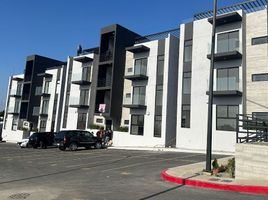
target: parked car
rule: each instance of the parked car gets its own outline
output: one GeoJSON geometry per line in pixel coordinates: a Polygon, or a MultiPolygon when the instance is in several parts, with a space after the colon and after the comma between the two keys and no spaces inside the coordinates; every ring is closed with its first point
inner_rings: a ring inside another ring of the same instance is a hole
{"type": "Polygon", "coordinates": [[[52,132],[35,132],[37,133],[33,133],[29,138],[28,146],[32,146],[34,148],[39,148],[37,147],[43,148],[47,148],[47,146],[53,146],[55,144],[54,141],[54,133],[52,132]]]}
{"type": "Polygon", "coordinates": [[[20,142],[16,142],[18,143],[16,144],[22,148],[28,148],[29,147],[29,143],[27,142],[29,142],[29,138],[25,138],[26,139],[22,139],[20,142]]]}
{"type": "Polygon", "coordinates": [[[102,147],[102,142],[96,137],[91,133],[87,131],[77,130],[68,130],[64,131],[61,131],[57,133],[55,137],[55,141],[57,144],[60,150],[66,150],[66,148],[68,148],[72,151],[74,151],[78,149],[78,147],[84,147],[87,149],[91,148],[92,147],[98,148],[98,149],[102,147]]]}

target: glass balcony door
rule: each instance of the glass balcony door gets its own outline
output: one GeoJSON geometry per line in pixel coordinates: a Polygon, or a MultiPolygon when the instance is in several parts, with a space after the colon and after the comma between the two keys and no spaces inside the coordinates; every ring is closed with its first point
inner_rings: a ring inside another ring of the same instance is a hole
{"type": "Polygon", "coordinates": [[[135,60],[134,71],[134,75],[146,75],[147,71],[147,58],[143,58],[141,59],[137,59],[135,60]]]}
{"type": "Polygon", "coordinates": [[[219,34],[217,36],[217,53],[229,52],[232,51],[239,50],[239,31],[234,31],[232,32],[225,33],[219,34]]]}
{"type": "Polygon", "coordinates": [[[218,69],[217,72],[217,91],[226,91],[235,90],[239,90],[239,69],[238,67],[236,68],[218,69]]]}
{"type": "Polygon", "coordinates": [[[135,105],[145,105],[145,86],[139,86],[137,87],[133,87],[133,95],[132,104],[135,105]]]}

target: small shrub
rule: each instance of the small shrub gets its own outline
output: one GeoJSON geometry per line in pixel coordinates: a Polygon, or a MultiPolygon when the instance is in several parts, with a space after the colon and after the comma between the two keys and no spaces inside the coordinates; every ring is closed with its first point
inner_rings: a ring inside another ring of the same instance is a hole
{"type": "Polygon", "coordinates": [[[103,126],[95,124],[93,124],[89,125],[89,128],[92,129],[96,129],[105,128],[103,126]]]}
{"type": "Polygon", "coordinates": [[[227,166],[227,170],[226,170],[231,178],[234,178],[235,176],[235,158],[231,158],[233,159],[229,159],[228,162],[227,166]]]}
{"type": "Polygon", "coordinates": [[[124,132],[128,132],[128,127],[126,126],[122,126],[120,127],[119,127],[117,131],[124,132]]]}
{"type": "Polygon", "coordinates": [[[219,167],[218,160],[215,158],[212,163],[213,170],[214,169],[218,169],[219,167]]]}

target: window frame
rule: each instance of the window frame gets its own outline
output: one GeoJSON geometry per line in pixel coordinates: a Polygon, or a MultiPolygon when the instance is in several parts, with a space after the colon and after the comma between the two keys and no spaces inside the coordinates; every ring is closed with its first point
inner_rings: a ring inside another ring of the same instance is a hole
{"type": "Polygon", "coordinates": [[[146,116],[142,115],[131,115],[130,133],[131,135],[142,136],[144,135],[144,117],[146,116]],[[138,126],[138,134],[133,134],[132,130],[133,132],[133,125],[136,126],[138,126]],[[139,117],[142,117],[143,118],[142,122],[143,121],[142,127],[139,123],[139,117]],[[133,124],[133,117],[137,117],[137,124],[133,124]],[[142,134],[139,134],[139,129],[142,128],[142,134]]]}
{"type": "Polygon", "coordinates": [[[230,76],[229,74],[231,73],[229,71],[232,69],[237,69],[238,73],[238,87],[234,90],[239,90],[239,78],[240,80],[239,66],[235,66],[237,67],[222,68],[218,68],[217,70],[216,79],[216,91],[230,91],[230,89],[231,91],[229,82],[230,76]],[[227,88],[226,90],[222,90],[218,89],[218,84],[219,86],[218,82],[219,78],[219,74],[218,72],[222,70],[227,70],[227,78],[226,76],[227,80],[227,85],[226,89],[227,88]]]}
{"type": "Polygon", "coordinates": [[[229,117],[229,107],[237,107],[238,111],[237,115],[238,113],[239,115],[239,105],[216,105],[216,130],[221,131],[229,131],[233,132],[236,131],[236,128],[233,130],[219,129],[218,126],[218,119],[229,119],[236,120],[236,117],[229,117]],[[223,106],[227,107],[227,117],[218,117],[218,109],[219,107],[223,107],[223,106]]]}
{"type": "Polygon", "coordinates": [[[252,82],[257,82],[268,81],[268,77],[268,73],[259,73],[257,74],[252,74],[252,82]],[[267,79],[267,80],[254,80],[254,76],[258,76],[259,75],[266,75],[267,79]]]}
{"type": "Polygon", "coordinates": [[[268,36],[259,36],[261,37],[257,37],[251,38],[251,44],[252,46],[256,45],[267,44],[268,42],[268,36]],[[265,39],[267,40],[263,43],[264,42],[260,43],[256,43],[253,41],[258,41],[258,39],[265,39]]]}

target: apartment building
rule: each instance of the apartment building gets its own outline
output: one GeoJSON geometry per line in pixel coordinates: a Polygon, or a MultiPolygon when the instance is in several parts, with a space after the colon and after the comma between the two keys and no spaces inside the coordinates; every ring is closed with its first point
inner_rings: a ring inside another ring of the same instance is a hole
{"type": "Polygon", "coordinates": [[[129,132],[116,134],[114,140],[115,145],[124,146],[137,146],[150,147],[159,146],[163,147],[168,146],[175,146],[176,142],[176,106],[177,100],[176,96],[177,92],[178,60],[179,50],[178,52],[179,42],[179,29],[169,31],[140,38],[136,41],[135,45],[126,48],[126,57],[124,81],[123,102],[122,116],[121,123],[121,127],[127,127],[129,132]]]}
{"type": "MultiPolygon", "coordinates": [[[[248,2],[221,8],[217,12],[222,13],[216,17],[216,37],[214,73],[213,94],[213,127],[212,148],[214,152],[234,152],[236,140],[237,123],[236,119],[237,115],[243,115],[257,113],[263,116],[267,109],[267,90],[266,83],[255,82],[258,80],[264,80],[267,72],[267,45],[254,45],[254,42],[258,43],[262,43],[258,37],[265,38],[267,43],[267,16],[264,2],[258,1],[256,2],[248,2]],[[261,23],[256,28],[256,20],[260,19],[261,23]]],[[[207,131],[208,101],[208,91],[211,51],[212,25],[212,11],[196,14],[193,21],[181,25],[179,68],[177,127],[177,148],[189,150],[205,151],[206,147],[207,131]]]]}
{"type": "Polygon", "coordinates": [[[93,122],[94,115],[95,111],[95,103],[96,93],[98,65],[99,57],[98,48],[94,48],[90,49],[81,50],[76,56],[68,58],[67,66],[66,71],[66,76],[64,92],[63,111],[61,114],[61,129],[89,129],[93,122]]]}
{"type": "Polygon", "coordinates": [[[62,65],[63,62],[49,58],[37,55],[31,55],[26,58],[26,63],[25,67],[24,74],[16,76],[10,77],[7,95],[6,111],[4,123],[2,136],[4,140],[11,141],[17,141],[28,136],[30,133],[23,131],[23,121],[28,121],[33,131],[38,129],[39,116],[42,91],[43,78],[42,74],[48,69],[55,66],[62,65]]]}
{"type": "Polygon", "coordinates": [[[62,105],[64,93],[64,87],[66,76],[66,65],[62,65],[60,66],[56,66],[47,70],[46,70],[44,74],[40,74],[38,75],[43,77],[42,91],[39,115],[38,130],[38,131],[43,132],[56,132],[60,130],[61,117],[62,111],[62,105]]]}

